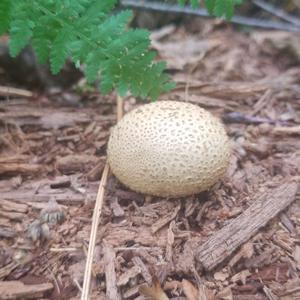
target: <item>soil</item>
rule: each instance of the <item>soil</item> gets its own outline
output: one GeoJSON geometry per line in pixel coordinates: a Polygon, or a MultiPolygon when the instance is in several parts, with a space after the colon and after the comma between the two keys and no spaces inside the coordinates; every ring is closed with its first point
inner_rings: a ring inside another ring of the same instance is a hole
{"type": "MultiPolygon", "coordinates": [[[[207,299],[245,299],[300,299],[300,192],[298,185],[300,178],[300,71],[299,34],[286,32],[244,31],[233,30],[230,26],[215,21],[193,22],[189,31],[183,27],[167,26],[152,33],[153,46],[158,52],[159,58],[167,61],[168,71],[177,83],[175,90],[159,98],[187,101],[205,108],[223,120],[233,147],[230,165],[225,177],[208,192],[181,199],[165,199],[141,195],[127,189],[111,173],[105,188],[105,197],[98,231],[92,274],[92,299],[145,299],[148,294],[154,299],[207,299]]],[[[90,237],[92,215],[99,183],[106,159],[106,146],[111,128],[117,120],[116,95],[104,96],[81,81],[72,87],[46,93],[1,92],[0,110],[0,299],[79,299],[83,280],[87,249],[90,237]]],[[[144,102],[129,96],[124,99],[124,113],[144,102]]],[[[1,85],[8,86],[3,79],[1,85]]]]}

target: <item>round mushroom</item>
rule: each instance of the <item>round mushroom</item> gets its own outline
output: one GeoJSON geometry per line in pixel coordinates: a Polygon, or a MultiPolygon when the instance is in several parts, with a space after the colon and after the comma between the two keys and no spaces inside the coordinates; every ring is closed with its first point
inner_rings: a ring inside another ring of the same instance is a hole
{"type": "Polygon", "coordinates": [[[112,130],[109,140],[107,152],[109,164],[113,173],[124,185],[137,192],[156,196],[173,198],[191,195],[207,190],[221,178],[225,172],[229,163],[230,151],[229,140],[221,122],[209,112],[204,109],[190,103],[173,101],[160,101],[140,106],[127,114],[121,120],[112,130]]]}

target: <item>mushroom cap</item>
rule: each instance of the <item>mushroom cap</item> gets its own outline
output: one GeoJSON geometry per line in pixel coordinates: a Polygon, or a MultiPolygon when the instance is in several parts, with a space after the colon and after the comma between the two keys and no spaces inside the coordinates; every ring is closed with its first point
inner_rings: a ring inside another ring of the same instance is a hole
{"type": "Polygon", "coordinates": [[[195,194],[208,189],[222,177],[226,170],[229,163],[230,151],[229,140],[221,122],[209,112],[204,109],[190,103],[173,101],[159,101],[143,105],[129,112],[113,128],[109,139],[107,152],[109,164],[114,175],[126,186],[135,191],[150,195],[175,198],[195,194]]]}

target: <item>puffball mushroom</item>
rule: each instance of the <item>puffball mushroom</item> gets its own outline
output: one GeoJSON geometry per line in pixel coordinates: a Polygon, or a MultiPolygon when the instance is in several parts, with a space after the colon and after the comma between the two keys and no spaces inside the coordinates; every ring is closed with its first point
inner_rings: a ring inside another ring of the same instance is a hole
{"type": "Polygon", "coordinates": [[[174,101],[159,101],[140,106],[126,114],[112,130],[109,140],[107,152],[108,156],[108,162],[113,173],[124,185],[137,192],[155,196],[175,198],[195,194],[208,189],[222,177],[226,170],[229,162],[230,152],[229,140],[221,122],[209,112],[204,109],[190,103],[174,101]]]}

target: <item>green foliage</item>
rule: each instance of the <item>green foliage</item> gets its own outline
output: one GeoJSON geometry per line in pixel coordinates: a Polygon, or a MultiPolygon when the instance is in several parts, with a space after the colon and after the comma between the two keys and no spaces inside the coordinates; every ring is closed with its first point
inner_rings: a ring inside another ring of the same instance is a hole
{"type": "Polygon", "coordinates": [[[1,0],[0,3],[0,35],[8,31],[9,27],[10,19],[10,11],[11,7],[10,0],[1,0]]]}
{"type": "MultiPolygon", "coordinates": [[[[224,17],[228,20],[229,20],[233,17],[234,11],[234,7],[239,4],[241,4],[243,0],[204,0],[205,5],[209,13],[217,17],[224,17]]],[[[191,5],[195,8],[200,6],[199,5],[200,0],[190,0],[191,5]]],[[[184,5],[187,1],[185,0],[178,0],[181,5],[184,5]]]]}
{"type": "MultiPolygon", "coordinates": [[[[41,64],[50,61],[51,70],[55,75],[62,69],[67,59],[71,59],[78,67],[83,66],[85,74],[90,83],[100,78],[101,88],[105,94],[115,88],[123,96],[128,90],[135,96],[145,97],[150,96],[153,100],[161,93],[171,89],[175,86],[164,73],[165,66],[164,62],[154,62],[156,54],[149,50],[150,43],[149,34],[146,30],[127,28],[132,16],[132,12],[125,10],[115,15],[111,14],[118,1],[114,0],[19,0],[0,0],[0,34],[9,33],[10,37],[10,52],[13,57],[17,56],[24,47],[31,43],[41,64]]],[[[234,5],[238,4],[243,0],[203,0],[209,12],[219,17],[225,16],[228,20],[233,16],[234,5]]],[[[199,6],[201,0],[177,0],[183,5],[190,2],[193,7],[199,6]]]]}
{"type": "Polygon", "coordinates": [[[112,16],[111,13],[116,4],[117,0],[36,0],[32,1],[22,0],[8,1],[1,0],[0,9],[1,13],[0,24],[1,33],[8,32],[10,36],[10,54],[15,57],[27,45],[31,43],[41,63],[46,62],[49,58],[51,70],[54,74],[58,73],[63,67],[68,57],[78,66],[83,65],[85,74],[89,82],[100,79],[101,89],[105,94],[115,88],[123,96],[128,90],[135,96],[145,97],[150,96],[153,100],[160,94],[169,90],[174,87],[174,83],[170,82],[168,77],[164,72],[165,64],[154,62],[155,54],[149,50],[150,41],[148,32],[140,29],[129,29],[128,24],[132,17],[132,13],[126,10],[112,16]]]}

